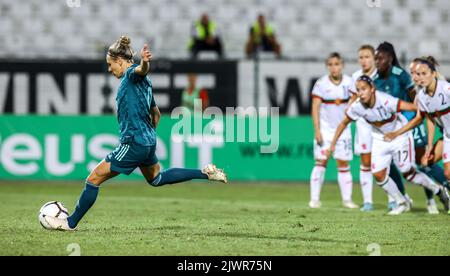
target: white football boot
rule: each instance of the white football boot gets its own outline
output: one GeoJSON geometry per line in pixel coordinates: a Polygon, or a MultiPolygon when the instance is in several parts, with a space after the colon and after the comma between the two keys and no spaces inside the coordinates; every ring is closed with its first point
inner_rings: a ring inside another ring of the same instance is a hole
{"type": "Polygon", "coordinates": [[[350,209],[359,209],[359,206],[354,203],[355,202],[349,201],[344,201],[343,204],[344,207],[350,209]]]}
{"type": "Polygon", "coordinates": [[[320,201],[310,201],[309,203],[309,207],[312,209],[319,209],[323,206],[322,205],[320,201]]]}
{"type": "Polygon", "coordinates": [[[400,204],[394,209],[387,214],[391,216],[396,216],[410,211],[409,204],[405,202],[406,203],[400,204]]]}
{"type": "Polygon", "coordinates": [[[76,229],[73,229],[69,227],[67,219],[62,219],[54,217],[49,216],[45,216],[45,219],[50,226],[51,226],[52,230],[65,231],[76,231],[76,229]]]}
{"type": "Polygon", "coordinates": [[[413,207],[414,202],[412,198],[406,193],[405,192],[405,196],[404,196],[407,202],[409,210],[411,210],[413,207]]]}
{"type": "Polygon", "coordinates": [[[440,213],[436,204],[435,203],[433,204],[429,204],[428,202],[427,207],[428,214],[433,215],[439,215],[439,213],[440,213]]]}
{"type": "Polygon", "coordinates": [[[225,183],[228,183],[227,177],[226,173],[222,170],[217,168],[215,165],[211,164],[208,164],[201,172],[207,175],[209,180],[213,181],[217,181],[225,183]]]}

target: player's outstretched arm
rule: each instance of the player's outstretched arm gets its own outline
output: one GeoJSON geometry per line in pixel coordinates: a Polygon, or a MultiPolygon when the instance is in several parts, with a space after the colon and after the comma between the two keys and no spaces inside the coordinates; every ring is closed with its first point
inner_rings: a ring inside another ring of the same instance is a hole
{"type": "Polygon", "coordinates": [[[141,76],[146,76],[150,70],[150,62],[152,59],[152,55],[147,44],[144,44],[144,46],[142,50],[141,51],[141,61],[139,66],[135,68],[135,73],[141,76]]]}
{"type": "Polygon", "coordinates": [[[402,101],[400,99],[399,103],[399,107],[400,111],[418,111],[418,108],[416,104],[408,102],[402,101]]]}
{"type": "Polygon", "coordinates": [[[421,113],[422,112],[417,112],[417,113],[416,117],[403,127],[400,129],[394,132],[388,133],[384,135],[384,140],[388,142],[390,142],[392,141],[403,134],[413,129],[419,125],[423,122],[423,117],[421,113]]]}
{"type": "Polygon", "coordinates": [[[331,143],[330,148],[328,151],[328,155],[332,155],[330,154],[335,151],[335,147],[338,140],[344,131],[347,127],[352,121],[348,116],[345,116],[345,117],[338,127],[335,133],[335,135],[331,143]]]}

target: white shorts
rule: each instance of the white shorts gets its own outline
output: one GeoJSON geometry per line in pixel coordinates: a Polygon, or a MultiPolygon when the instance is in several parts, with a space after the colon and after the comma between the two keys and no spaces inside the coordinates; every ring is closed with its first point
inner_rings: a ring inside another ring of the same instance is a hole
{"type": "Polygon", "coordinates": [[[444,135],[443,148],[443,152],[442,156],[444,164],[450,162],[450,139],[448,138],[444,135]]]}
{"type": "Polygon", "coordinates": [[[356,121],[355,147],[355,153],[356,155],[367,154],[372,152],[372,142],[373,144],[372,137],[372,126],[365,120],[361,118],[362,119],[360,119],[356,121]]]}
{"type": "Polygon", "coordinates": [[[376,173],[389,168],[394,159],[394,163],[401,173],[406,173],[410,171],[415,165],[415,156],[414,143],[413,138],[411,132],[407,134],[397,138],[391,142],[387,142],[377,139],[373,139],[373,147],[371,160],[372,164],[372,172],[376,173]]]}
{"type": "MultiPolygon", "coordinates": [[[[348,127],[343,133],[337,142],[335,150],[333,157],[335,160],[350,161],[353,159],[352,146],[352,140],[351,131],[348,127]]],[[[330,149],[331,143],[334,136],[335,130],[329,131],[331,130],[321,130],[323,141],[323,145],[321,146],[318,145],[316,140],[314,140],[314,154],[315,160],[327,160],[326,151],[330,149]]]]}

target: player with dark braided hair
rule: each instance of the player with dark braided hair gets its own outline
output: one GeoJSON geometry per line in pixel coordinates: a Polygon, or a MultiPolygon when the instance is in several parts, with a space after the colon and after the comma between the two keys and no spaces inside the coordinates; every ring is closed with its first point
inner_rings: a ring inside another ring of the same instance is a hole
{"type": "MultiPolygon", "coordinates": [[[[376,49],[375,61],[378,73],[374,78],[374,83],[377,90],[384,92],[406,102],[413,102],[415,95],[414,83],[408,73],[401,67],[393,45],[388,42],[383,42],[376,49]]],[[[401,193],[408,199],[408,203],[412,206],[412,201],[406,192],[404,184],[401,175],[396,167],[392,164],[390,168],[389,176],[393,179],[401,193]]],[[[421,139],[420,143],[425,146],[426,142],[424,127],[417,133],[422,135],[416,135],[415,138],[421,139]]],[[[415,112],[403,112],[402,114],[409,120],[415,117],[415,112]]],[[[389,196],[389,204],[388,209],[391,210],[396,207],[393,199],[389,196]]]]}

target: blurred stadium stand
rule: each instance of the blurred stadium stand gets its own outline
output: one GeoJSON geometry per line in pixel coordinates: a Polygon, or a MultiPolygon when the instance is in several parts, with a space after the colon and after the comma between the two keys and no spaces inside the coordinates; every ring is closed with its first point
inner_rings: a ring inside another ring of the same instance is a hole
{"type": "Polygon", "coordinates": [[[258,13],[264,13],[275,27],[286,58],[324,57],[329,51],[340,51],[346,56],[354,56],[359,45],[365,43],[377,44],[384,40],[392,41],[399,52],[406,53],[410,57],[425,54],[432,54],[442,58],[450,56],[450,42],[448,38],[448,28],[450,24],[450,9],[449,0],[382,0],[381,8],[369,8],[366,0],[192,0],[81,0],[80,8],[69,8],[65,0],[25,0],[21,1],[0,0],[0,58],[69,58],[92,59],[103,57],[103,48],[123,34],[131,36],[133,44],[136,49],[145,42],[149,42],[156,56],[171,58],[188,58],[187,46],[191,25],[203,12],[207,12],[211,18],[217,21],[222,32],[227,57],[239,59],[244,57],[244,49],[250,25],[254,22],[258,13]]]}

